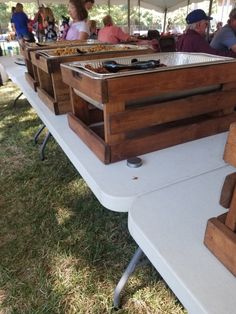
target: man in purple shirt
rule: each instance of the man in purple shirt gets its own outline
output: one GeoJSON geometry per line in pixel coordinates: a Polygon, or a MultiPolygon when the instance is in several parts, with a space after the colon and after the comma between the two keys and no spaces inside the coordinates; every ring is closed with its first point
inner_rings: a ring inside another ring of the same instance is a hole
{"type": "Polygon", "coordinates": [[[224,51],[212,48],[206,40],[205,37],[206,31],[208,24],[212,17],[207,16],[205,12],[200,9],[196,9],[188,14],[186,18],[187,25],[185,33],[181,36],[179,38],[176,45],[177,47],[177,51],[188,52],[206,53],[216,55],[232,57],[236,58],[236,53],[229,51],[224,51]]]}

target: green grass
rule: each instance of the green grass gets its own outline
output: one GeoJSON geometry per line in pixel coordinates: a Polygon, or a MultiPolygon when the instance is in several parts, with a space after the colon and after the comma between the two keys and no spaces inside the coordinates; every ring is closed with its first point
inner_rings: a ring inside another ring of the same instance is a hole
{"type": "MultiPolygon", "coordinates": [[[[127,226],[127,214],[112,212],[102,207],[55,141],[51,138],[46,149],[46,160],[42,162],[39,157],[39,147],[33,145],[33,136],[42,124],[25,98],[20,99],[14,109],[12,105],[19,91],[13,83],[9,82],[0,89],[0,243],[0,313],[99,313],[113,313],[112,306],[113,290],[136,248],[136,245],[129,234],[127,226]]],[[[130,279],[123,293],[122,302],[123,308],[115,313],[161,313],[180,314],[186,312],[153,267],[149,265],[138,269],[130,279]]]]}

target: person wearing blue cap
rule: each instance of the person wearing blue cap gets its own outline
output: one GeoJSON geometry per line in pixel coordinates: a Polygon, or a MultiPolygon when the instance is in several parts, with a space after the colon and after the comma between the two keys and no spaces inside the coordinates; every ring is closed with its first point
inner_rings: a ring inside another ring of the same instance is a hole
{"type": "Polygon", "coordinates": [[[206,32],[209,22],[212,18],[205,13],[202,9],[196,9],[191,12],[187,15],[186,20],[187,24],[185,32],[177,41],[176,45],[177,51],[188,52],[206,53],[216,55],[227,56],[236,58],[236,53],[229,51],[225,51],[216,49],[211,47],[205,38],[206,32]]]}
{"type": "Polygon", "coordinates": [[[226,25],[217,32],[213,38],[210,44],[213,48],[226,51],[231,50],[236,53],[236,8],[235,8],[233,9],[232,9],[229,15],[229,19],[226,25]]]}

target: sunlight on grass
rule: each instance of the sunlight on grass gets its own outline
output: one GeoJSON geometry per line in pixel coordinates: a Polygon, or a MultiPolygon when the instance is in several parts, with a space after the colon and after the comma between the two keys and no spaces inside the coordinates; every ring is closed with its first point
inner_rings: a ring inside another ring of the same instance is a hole
{"type": "MultiPolygon", "coordinates": [[[[46,159],[42,162],[39,157],[39,145],[33,145],[33,136],[42,123],[25,98],[20,100],[15,108],[12,108],[13,100],[20,92],[11,81],[0,89],[0,135],[0,216],[0,314],[21,313],[101,314],[112,313],[112,301],[114,288],[137,246],[129,234],[127,226],[127,213],[118,213],[107,210],[101,205],[53,138],[48,142],[46,150],[46,159]]],[[[115,314],[147,314],[181,314],[186,313],[178,301],[155,270],[149,265],[136,270],[122,293],[122,309],[115,314]]],[[[44,133],[38,142],[41,143],[44,133]]]]}
{"type": "Polygon", "coordinates": [[[56,209],[57,213],[56,214],[56,218],[59,225],[63,225],[64,224],[70,219],[75,216],[75,213],[74,213],[70,210],[67,208],[63,208],[61,207],[56,209]]]}

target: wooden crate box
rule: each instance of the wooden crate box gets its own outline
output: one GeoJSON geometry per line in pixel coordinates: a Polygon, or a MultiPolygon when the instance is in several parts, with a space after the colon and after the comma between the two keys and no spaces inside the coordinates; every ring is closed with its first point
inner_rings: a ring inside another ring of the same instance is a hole
{"type": "Polygon", "coordinates": [[[61,41],[54,42],[34,43],[30,43],[24,42],[24,43],[20,45],[20,49],[21,53],[24,58],[26,64],[27,70],[25,74],[27,80],[31,87],[36,91],[37,87],[39,83],[36,66],[32,63],[31,58],[31,52],[35,52],[45,50],[58,48],[63,47],[65,47],[78,44],[88,44],[88,42],[86,41],[78,41],[80,40],[68,41],[65,40],[61,41]]]}
{"type": "Polygon", "coordinates": [[[144,46],[128,45],[105,45],[97,44],[87,47],[86,45],[82,46],[76,46],[75,49],[82,49],[85,51],[93,50],[97,47],[97,52],[77,53],[61,55],[62,56],[56,56],[56,51],[51,50],[39,52],[31,52],[31,58],[32,62],[37,68],[37,73],[39,81],[39,86],[37,90],[39,96],[50,109],[56,114],[61,114],[66,113],[72,110],[69,93],[68,85],[65,84],[62,79],[60,65],[61,63],[102,58],[106,57],[111,57],[141,54],[142,53],[150,53],[154,51],[144,46]],[[100,47],[106,47],[104,52],[100,47]]]}
{"type": "MultiPolygon", "coordinates": [[[[189,141],[221,132],[227,130],[231,122],[236,121],[235,107],[236,77],[235,79],[236,63],[233,59],[199,54],[174,53],[162,53],[140,57],[140,60],[156,59],[160,58],[168,66],[150,70],[99,74],[86,69],[86,65],[95,66],[98,61],[80,62],[85,68],[78,68],[72,64],[62,64],[63,81],[70,86],[71,100],[73,111],[68,117],[69,125],[102,161],[106,164],[189,141]],[[193,56],[196,60],[191,65],[190,61],[193,56]],[[206,62],[201,61],[201,57],[207,60],[206,62]],[[173,60],[177,60],[177,66],[173,60]]],[[[119,58],[120,62],[130,62],[130,58],[119,58]]]]}

